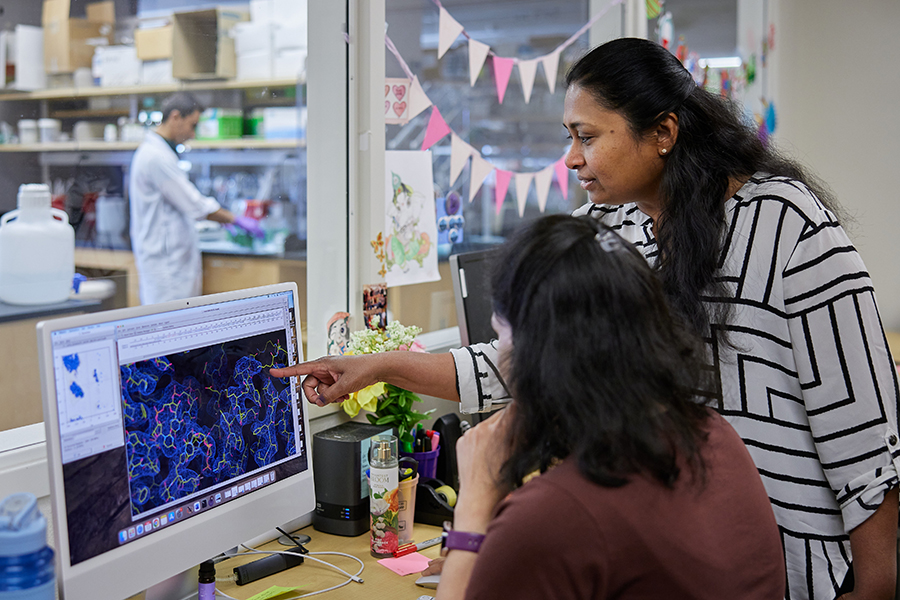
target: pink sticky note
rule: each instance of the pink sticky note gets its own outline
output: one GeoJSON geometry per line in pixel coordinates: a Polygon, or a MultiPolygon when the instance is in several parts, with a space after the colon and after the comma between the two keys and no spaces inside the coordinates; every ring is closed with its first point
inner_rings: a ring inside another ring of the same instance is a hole
{"type": "Polygon", "coordinates": [[[417,552],[395,558],[387,558],[376,561],[401,576],[405,576],[411,574],[420,572],[427,568],[431,559],[417,552]]]}

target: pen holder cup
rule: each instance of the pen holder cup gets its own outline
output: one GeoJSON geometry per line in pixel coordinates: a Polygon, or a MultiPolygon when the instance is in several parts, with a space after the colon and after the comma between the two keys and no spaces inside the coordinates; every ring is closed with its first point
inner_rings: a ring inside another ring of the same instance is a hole
{"type": "Polygon", "coordinates": [[[400,452],[400,457],[410,457],[415,459],[418,464],[418,474],[425,478],[434,478],[436,474],[437,463],[437,459],[440,452],[440,446],[437,449],[423,452],[400,452]]]}
{"type": "Polygon", "coordinates": [[[413,541],[413,529],[416,501],[416,490],[420,475],[416,474],[415,477],[406,480],[400,481],[399,485],[398,532],[399,544],[402,545],[413,541]]]}

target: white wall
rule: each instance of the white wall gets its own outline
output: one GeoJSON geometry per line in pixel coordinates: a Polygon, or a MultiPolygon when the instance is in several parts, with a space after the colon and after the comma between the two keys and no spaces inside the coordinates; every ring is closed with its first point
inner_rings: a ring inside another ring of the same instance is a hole
{"type": "Polygon", "coordinates": [[[895,182],[900,171],[900,68],[900,3],[896,0],[769,0],[770,17],[776,24],[776,45],[771,58],[776,61],[770,74],[777,89],[776,105],[779,120],[776,132],[776,142],[812,168],[832,187],[842,205],[857,219],[848,231],[863,257],[874,282],[885,329],[900,330],[900,259],[900,190],[895,182]]]}

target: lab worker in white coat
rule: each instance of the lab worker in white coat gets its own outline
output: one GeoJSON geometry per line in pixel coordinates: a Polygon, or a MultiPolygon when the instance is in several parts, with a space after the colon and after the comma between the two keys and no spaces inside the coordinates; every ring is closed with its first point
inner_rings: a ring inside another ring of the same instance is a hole
{"type": "Polygon", "coordinates": [[[132,158],[129,188],[131,241],[139,278],[141,304],[150,304],[200,295],[202,287],[202,264],[195,221],[207,219],[228,225],[237,224],[257,236],[261,232],[257,222],[246,217],[236,217],[212,198],[204,196],[190,181],[186,172],[179,167],[176,147],[193,137],[203,107],[188,93],[175,93],[162,103],[163,120],[155,131],[149,131],[132,158]]]}

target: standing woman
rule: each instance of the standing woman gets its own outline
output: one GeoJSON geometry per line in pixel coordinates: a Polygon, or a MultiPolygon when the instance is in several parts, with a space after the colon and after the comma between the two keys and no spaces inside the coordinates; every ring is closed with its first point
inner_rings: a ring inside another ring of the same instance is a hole
{"type": "MultiPolygon", "coordinates": [[[[658,273],[670,303],[707,341],[710,361],[719,378],[714,404],[743,439],[761,475],[781,533],[787,571],[787,598],[825,600],[891,599],[896,582],[899,451],[897,376],[878,315],[872,283],[861,259],[836,218],[830,195],[799,165],[764,147],[736,107],[700,88],[673,55],[654,42],[629,38],[610,41],[585,55],[568,73],[564,125],[572,140],[566,166],[574,170],[591,201],[574,213],[598,218],[635,246],[658,273]]],[[[362,357],[332,357],[274,372],[275,376],[308,375],[303,385],[309,401],[321,404],[334,401],[381,380],[417,392],[460,401],[464,412],[487,410],[510,397],[498,369],[496,341],[436,355],[400,352],[362,357]]]]}
{"type": "Polygon", "coordinates": [[[600,46],[581,59],[568,74],[564,124],[573,141],[566,163],[576,174],[591,201],[575,213],[595,216],[634,244],[656,268],[672,305],[706,338],[720,381],[718,408],[743,438],[762,476],[781,531],[786,559],[789,597],[830,600],[853,588],[846,598],[892,598],[896,583],[897,485],[899,456],[896,373],[881,326],[872,284],[861,259],[835,217],[830,197],[801,167],[764,147],[733,106],[700,88],[670,52],[647,40],[619,39],[600,46]]]}

